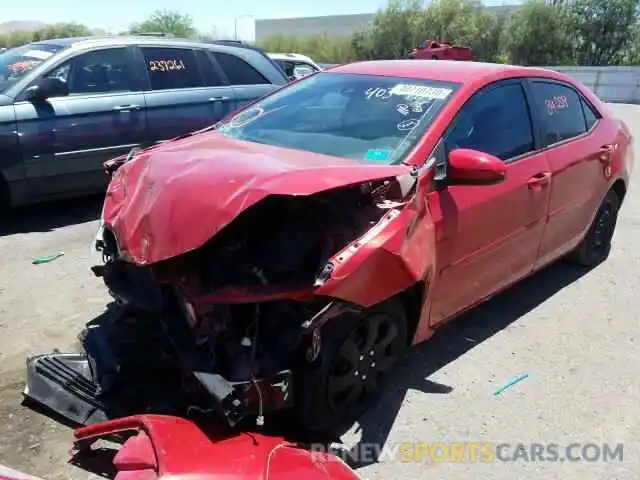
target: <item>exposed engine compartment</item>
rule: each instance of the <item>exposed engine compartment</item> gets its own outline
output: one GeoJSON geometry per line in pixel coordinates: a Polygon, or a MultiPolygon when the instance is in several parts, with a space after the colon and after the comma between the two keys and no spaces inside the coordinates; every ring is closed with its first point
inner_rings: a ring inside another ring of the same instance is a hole
{"type": "Polygon", "coordinates": [[[314,298],[312,291],[313,284],[329,258],[376,223],[382,214],[373,186],[364,186],[339,190],[312,197],[269,197],[239,217],[203,247],[186,255],[156,265],[154,270],[159,283],[173,285],[197,344],[209,350],[220,373],[227,378],[239,381],[249,380],[253,376],[268,376],[291,365],[292,356],[303,340],[302,324],[327,305],[330,300],[314,298]]]}

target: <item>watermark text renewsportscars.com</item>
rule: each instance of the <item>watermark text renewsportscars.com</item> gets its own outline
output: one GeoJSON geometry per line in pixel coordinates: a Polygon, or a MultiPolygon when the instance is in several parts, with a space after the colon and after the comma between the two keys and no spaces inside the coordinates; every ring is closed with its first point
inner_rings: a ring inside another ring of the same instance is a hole
{"type": "Polygon", "coordinates": [[[619,462],[624,460],[624,444],[596,443],[590,442],[561,444],[553,443],[505,443],[483,442],[430,443],[418,442],[404,442],[381,446],[374,443],[360,443],[351,449],[333,448],[320,444],[311,444],[311,450],[318,452],[332,452],[348,462],[387,462],[418,463],[474,463],[517,462],[619,462]]]}

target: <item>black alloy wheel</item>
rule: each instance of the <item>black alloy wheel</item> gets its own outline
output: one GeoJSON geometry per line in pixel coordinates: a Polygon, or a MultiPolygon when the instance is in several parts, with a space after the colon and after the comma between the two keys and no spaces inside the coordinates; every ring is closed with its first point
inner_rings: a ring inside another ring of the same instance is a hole
{"type": "Polygon", "coordinates": [[[383,376],[391,371],[403,349],[406,341],[402,335],[394,317],[382,313],[378,313],[365,318],[347,337],[338,350],[327,379],[327,388],[328,402],[331,409],[335,411],[346,411],[376,395],[383,376]]]}
{"type": "Polygon", "coordinates": [[[604,262],[608,257],[611,250],[611,244],[617,223],[618,212],[620,207],[620,201],[615,191],[609,191],[601,204],[589,229],[583,240],[572,254],[572,257],[576,262],[585,266],[592,267],[604,262]]]}
{"type": "Polygon", "coordinates": [[[407,321],[403,305],[394,298],[358,313],[347,313],[332,319],[322,328],[320,353],[316,361],[294,370],[295,408],[298,424],[306,430],[332,432],[355,422],[384,392],[393,369],[408,346],[407,321]]]}

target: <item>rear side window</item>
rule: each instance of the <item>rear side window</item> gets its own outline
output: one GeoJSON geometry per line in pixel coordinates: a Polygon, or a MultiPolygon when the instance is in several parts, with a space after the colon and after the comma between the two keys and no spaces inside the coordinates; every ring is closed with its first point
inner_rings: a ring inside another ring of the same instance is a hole
{"type": "Polygon", "coordinates": [[[200,73],[194,50],[189,49],[171,48],[142,47],[145,62],[151,83],[152,90],[180,89],[185,88],[195,88],[205,86],[200,73]]]}
{"type": "Polygon", "coordinates": [[[512,83],[498,86],[486,91],[477,93],[461,110],[457,116],[452,131],[446,136],[445,145],[447,153],[457,148],[468,148],[491,154],[501,159],[507,160],[534,150],[534,140],[529,110],[522,86],[518,83],[512,83]]]}
{"type": "Polygon", "coordinates": [[[269,84],[270,82],[252,66],[250,64],[236,56],[231,54],[219,53],[213,53],[216,59],[232,85],[248,85],[269,84]]]}
{"type": "Polygon", "coordinates": [[[544,147],[558,142],[579,136],[587,131],[587,124],[583,110],[583,101],[580,96],[573,88],[555,83],[534,81],[532,87],[536,106],[541,122],[544,147]]]}

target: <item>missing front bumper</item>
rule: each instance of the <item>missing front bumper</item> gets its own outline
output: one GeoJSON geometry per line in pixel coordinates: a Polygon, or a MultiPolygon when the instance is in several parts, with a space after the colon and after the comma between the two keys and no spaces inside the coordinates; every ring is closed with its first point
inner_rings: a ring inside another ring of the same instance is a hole
{"type": "MultiPolygon", "coordinates": [[[[138,379],[137,390],[140,395],[108,395],[103,393],[94,378],[88,357],[83,354],[53,353],[32,357],[27,360],[27,380],[23,395],[75,425],[88,425],[126,416],[147,413],[189,415],[188,409],[182,399],[172,398],[162,398],[160,391],[155,391],[153,385],[146,386],[143,379],[138,379]]],[[[223,416],[231,427],[248,415],[289,408],[293,405],[292,384],[292,373],[286,369],[267,379],[243,382],[230,382],[215,373],[194,372],[194,376],[209,397],[212,408],[200,407],[200,411],[214,410],[223,416]]],[[[169,390],[164,385],[166,391],[178,390],[179,386],[169,390]]]]}

